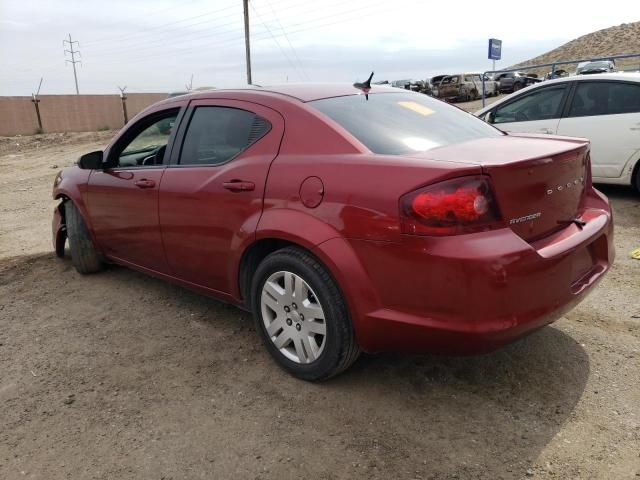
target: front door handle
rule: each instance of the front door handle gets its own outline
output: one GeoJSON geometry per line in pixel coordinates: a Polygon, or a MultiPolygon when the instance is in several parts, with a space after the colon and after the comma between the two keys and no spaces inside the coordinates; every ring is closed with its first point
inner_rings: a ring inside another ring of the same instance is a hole
{"type": "Polygon", "coordinates": [[[552,134],[554,133],[551,129],[547,128],[542,128],[538,130],[540,131],[538,132],[545,134],[552,134]]]}
{"type": "Polygon", "coordinates": [[[255,185],[253,182],[237,180],[233,180],[231,181],[223,183],[223,187],[228,190],[235,192],[248,191],[252,191],[255,189],[255,185]]]}
{"type": "Polygon", "coordinates": [[[134,184],[139,188],[151,188],[155,187],[155,181],[153,180],[145,179],[141,179],[134,182],[134,184]]]}

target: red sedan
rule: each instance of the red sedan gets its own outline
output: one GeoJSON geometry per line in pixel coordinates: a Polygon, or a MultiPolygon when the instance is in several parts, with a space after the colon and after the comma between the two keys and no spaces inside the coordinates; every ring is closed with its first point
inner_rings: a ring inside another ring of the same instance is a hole
{"type": "Polygon", "coordinates": [[[53,234],[56,253],[63,257],[67,237],[73,264],[80,273],[98,272],[107,261],[125,265],[199,290],[253,312],[257,330],[277,363],[294,375],[307,380],[325,379],[346,369],[362,350],[372,352],[395,350],[463,354],[490,350],[556,320],[585,297],[613,262],[612,214],[607,199],[591,185],[589,143],[583,139],[503,133],[471,115],[425,95],[379,86],[367,91],[344,85],[290,85],[281,87],[202,92],[161,101],[140,114],[103,150],[82,155],[76,167],[65,169],[55,180],[53,195],[62,202],[54,211],[53,234]]]}

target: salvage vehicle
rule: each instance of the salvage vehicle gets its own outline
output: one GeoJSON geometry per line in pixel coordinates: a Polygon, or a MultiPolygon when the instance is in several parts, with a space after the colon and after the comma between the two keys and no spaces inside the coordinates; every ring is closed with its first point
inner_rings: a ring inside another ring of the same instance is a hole
{"type": "MultiPolygon", "coordinates": [[[[469,101],[478,99],[482,94],[482,74],[478,73],[465,73],[447,76],[441,80],[438,90],[438,98],[450,101],[469,101]]],[[[486,96],[498,95],[498,84],[492,80],[485,78],[485,90],[486,96]]]]}
{"type": "Polygon", "coordinates": [[[431,77],[429,80],[430,87],[431,91],[431,95],[437,98],[439,97],[439,88],[440,82],[446,77],[450,75],[436,75],[438,76],[431,77]]]}
{"type": "Polygon", "coordinates": [[[392,87],[399,88],[425,94],[431,95],[431,89],[427,82],[420,80],[408,79],[400,80],[392,81],[391,84],[392,87]]]}
{"type": "Polygon", "coordinates": [[[586,62],[582,64],[579,64],[576,71],[576,75],[585,75],[601,73],[610,73],[616,71],[616,67],[614,61],[595,61],[591,62],[586,62]]]}
{"type": "Polygon", "coordinates": [[[544,77],[545,80],[549,80],[569,76],[569,72],[563,69],[557,69],[547,73],[544,77]]]}
{"type": "Polygon", "coordinates": [[[509,93],[514,92],[533,84],[541,82],[542,80],[533,75],[527,75],[526,73],[518,72],[507,72],[498,74],[495,76],[495,80],[499,82],[499,89],[500,93],[509,93]]]}
{"type": "Polygon", "coordinates": [[[82,155],[75,166],[62,170],[54,180],[53,245],[58,256],[64,257],[67,238],[72,263],[81,274],[97,272],[108,263],[121,264],[202,292],[253,312],[257,331],[274,360],[289,373],[306,380],[325,380],[352,365],[360,352],[405,351],[462,354],[490,351],[556,320],[587,296],[613,262],[611,211],[607,199],[591,186],[588,140],[530,135],[507,135],[470,114],[425,95],[389,87],[370,86],[370,80],[352,85],[330,84],[288,85],[195,93],[161,101],[141,112],[103,150],[82,155]],[[171,132],[160,132],[156,125],[171,118],[171,132]]]}
{"type": "Polygon", "coordinates": [[[636,73],[613,73],[563,77],[530,87],[478,111],[476,115],[503,130],[511,132],[525,132],[586,137],[591,140],[591,166],[594,183],[633,185],[640,193],[640,75],[636,73]]]}

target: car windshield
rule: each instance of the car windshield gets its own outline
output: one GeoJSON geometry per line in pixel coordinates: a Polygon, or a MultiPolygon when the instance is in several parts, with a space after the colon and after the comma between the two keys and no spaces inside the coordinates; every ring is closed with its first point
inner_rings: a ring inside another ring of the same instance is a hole
{"type": "Polygon", "coordinates": [[[310,102],[311,105],[338,123],[374,153],[396,155],[427,151],[437,147],[483,138],[502,136],[501,132],[472,115],[445,103],[417,93],[381,93],[369,95],[368,101],[364,95],[354,95],[323,99],[310,102]]]}
{"type": "Polygon", "coordinates": [[[609,63],[605,61],[601,61],[599,62],[592,62],[582,67],[582,70],[597,69],[605,69],[609,68],[609,63]]]}

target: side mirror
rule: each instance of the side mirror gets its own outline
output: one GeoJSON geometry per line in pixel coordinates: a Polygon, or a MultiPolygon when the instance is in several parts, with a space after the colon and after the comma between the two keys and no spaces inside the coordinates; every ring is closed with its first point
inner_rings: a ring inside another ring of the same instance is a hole
{"type": "Polygon", "coordinates": [[[103,168],[103,151],[95,151],[82,155],[77,162],[79,168],[84,169],[95,170],[103,168]]]}

